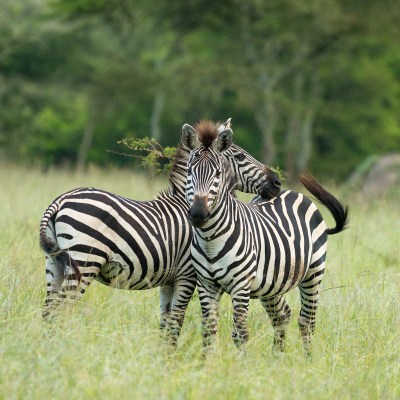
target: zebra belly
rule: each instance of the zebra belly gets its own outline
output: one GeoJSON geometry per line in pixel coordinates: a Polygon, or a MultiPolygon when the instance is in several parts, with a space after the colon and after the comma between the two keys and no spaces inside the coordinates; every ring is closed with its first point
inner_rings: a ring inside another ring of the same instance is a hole
{"type": "Polygon", "coordinates": [[[268,297],[272,297],[283,294],[297,286],[305,277],[309,268],[312,254],[312,247],[308,245],[296,248],[291,243],[298,239],[286,238],[279,243],[279,248],[274,247],[273,242],[269,243],[268,251],[263,250],[258,258],[257,271],[255,278],[251,285],[251,298],[268,297]]]}
{"type": "Polygon", "coordinates": [[[301,282],[306,272],[307,268],[303,261],[299,261],[296,266],[292,265],[288,268],[282,268],[279,266],[275,266],[264,271],[260,274],[258,273],[252,283],[250,296],[254,299],[264,297],[274,297],[278,295],[281,295],[298,286],[301,282]]]}

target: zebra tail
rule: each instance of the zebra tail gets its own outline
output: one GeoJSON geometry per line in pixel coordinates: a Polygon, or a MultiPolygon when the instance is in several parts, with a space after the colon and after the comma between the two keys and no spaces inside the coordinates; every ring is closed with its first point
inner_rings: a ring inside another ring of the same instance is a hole
{"type": "Polygon", "coordinates": [[[329,210],[333,217],[336,223],[335,227],[327,229],[327,234],[330,235],[336,234],[344,230],[348,227],[349,219],[348,212],[349,214],[349,208],[343,204],[330,193],[323,188],[315,179],[310,172],[306,172],[300,176],[300,180],[307,190],[315,196],[317,200],[329,210]]]}
{"type": "Polygon", "coordinates": [[[47,209],[44,214],[40,223],[40,238],[39,242],[42,249],[46,254],[53,259],[57,266],[59,268],[63,270],[64,278],[69,274],[70,279],[76,280],[79,283],[81,279],[81,274],[79,269],[78,264],[65,250],[61,250],[56,240],[54,240],[48,236],[46,232],[50,222],[54,216],[58,211],[58,204],[54,201],[47,209]],[[72,268],[72,273],[66,268],[69,264],[72,268]]]}

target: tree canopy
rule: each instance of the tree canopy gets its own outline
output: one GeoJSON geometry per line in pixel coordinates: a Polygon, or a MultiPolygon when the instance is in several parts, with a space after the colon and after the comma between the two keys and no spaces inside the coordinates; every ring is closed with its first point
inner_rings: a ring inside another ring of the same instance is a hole
{"type": "Polygon", "coordinates": [[[315,0],[306,3],[293,0],[248,1],[228,0],[221,2],[202,0],[185,1],[101,0],[5,0],[0,5],[0,143],[3,155],[19,162],[34,162],[46,165],[66,163],[83,167],[89,162],[102,165],[127,163],[127,159],[105,151],[120,148],[117,141],[130,137],[153,137],[166,146],[174,146],[179,140],[180,127],[186,122],[193,123],[202,118],[221,120],[232,117],[236,141],[256,157],[273,166],[279,165],[291,180],[307,167],[319,176],[344,179],[355,166],[371,154],[382,154],[400,149],[400,61],[398,20],[400,9],[396,0],[373,1],[315,0]]]}

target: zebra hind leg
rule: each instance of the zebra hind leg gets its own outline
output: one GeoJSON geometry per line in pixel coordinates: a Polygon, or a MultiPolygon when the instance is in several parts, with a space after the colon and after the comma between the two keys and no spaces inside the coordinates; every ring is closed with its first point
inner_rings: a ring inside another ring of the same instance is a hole
{"type": "Polygon", "coordinates": [[[63,278],[61,285],[57,290],[48,291],[48,295],[43,308],[42,315],[45,320],[52,320],[58,316],[61,311],[74,305],[84,294],[87,288],[98,274],[100,270],[98,267],[92,266],[79,267],[81,274],[81,279],[79,283],[76,279],[76,276],[70,266],[66,266],[67,274],[63,278]]]}
{"type": "Polygon", "coordinates": [[[43,319],[47,320],[51,320],[55,316],[56,312],[61,306],[61,299],[59,295],[64,278],[63,270],[61,270],[52,258],[46,255],[46,280],[47,284],[46,291],[46,298],[45,303],[42,310],[42,315],[43,319]]]}
{"type": "Polygon", "coordinates": [[[316,314],[318,306],[319,294],[318,290],[319,288],[320,280],[312,284],[306,282],[302,282],[299,286],[301,299],[301,308],[299,317],[298,322],[303,341],[303,345],[306,355],[309,356],[311,355],[311,343],[315,328],[316,314]]]}
{"type": "Polygon", "coordinates": [[[286,340],[286,330],[291,317],[291,310],[289,306],[286,302],[283,296],[278,296],[271,298],[264,298],[260,300],[264,308],[268,315],[271,320],[274,331],[273,350],[282,352],[285,350],[286,340]]]}
{"type": "MultiPolygon", "coordinates": [[[[51,285],[51,291],[48,293],[43,310],[42,311],[42,315],[45,320],[54,320],[60,313],[64,309],[69,305],[75,304],[78,288],[79,283],[76,279],[74,272],[67,265],[66,270],[68,271],[66,275],[63,275],[60,287],[59,286],[59,279],[54,279],[51,285]]],[[[59,273],[56,277],[59,278],[59,273]]],[[[49,282],[48,285],[49,288],[49,282]]]]}

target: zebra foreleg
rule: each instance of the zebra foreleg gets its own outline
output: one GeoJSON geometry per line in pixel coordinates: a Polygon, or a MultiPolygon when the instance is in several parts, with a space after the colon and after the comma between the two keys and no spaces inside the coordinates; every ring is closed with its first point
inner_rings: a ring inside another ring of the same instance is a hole
{"type": "Polygon", "coordinates": [[[264,298],[260,300],[271,321],[274,331],[273,351],[285,351],[285,345],[286,331],[291,315],[291,311],[283,296],[278,296],[271,298],[264,298]]]}
{"type": "Polygon", "coordinates": [[[160,330],[163,331],[167,326],[170,315],[171,308],[173,297],[173,286],[171,285],[169,286],[161,286],[160,289],[160,330]]]}
{"type": "Polygon", "coordinates": [[[237,348],[241,349],[248,340],[248,327],[247,320],[249,303],[250,299],[250,295],[249,291],[244,292],[243,291],[237,292],[232,296],[233,314],[233,327],[232,338],[237,348]]]}
{"type": "Polygon", "coordinates": [[[202,313],[202,330],[203,344],[204,354],[208,351],[215,342],[215,336],[217,332],[218,321],[219,313],[219,306],[221,297],[223,292],[219,287],[214,286],[210,287],[210,286],[205,287],[201,282],[198,282],[198,290],[202,313]]]}
{"type": "Polygon", "coordinates": [[[176,280],[174,283],[171,308],[168,316],[167,327],[168,337],[171,344],[176,347],[183,323],[186,310],[189,303],[191,299],[196,286],[196,282],[195,278],[191,279],[185,278],[176,280]]]}

